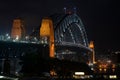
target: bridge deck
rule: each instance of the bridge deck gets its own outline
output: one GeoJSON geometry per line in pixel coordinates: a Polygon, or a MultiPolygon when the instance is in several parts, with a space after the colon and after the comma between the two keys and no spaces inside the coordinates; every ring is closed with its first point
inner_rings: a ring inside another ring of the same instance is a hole
{"type": "Polygon", "coordinates": [[[46,43],[46,45],[44,44],[40,44],[26,43],[13,42],[1,41],[0,42],[0,57],[7,57],[5,56],[12,57],[19,57],[25,54],[26,53],[37,53],[41,54],[41,56],[45,57],[49,56],[49,47],[46,43]],[[43,53],[45,54],[42,54],[43,53]]]}
{"type": "Polygon", "coordinates": [[[56,44],[56,47],[58,50],[63,49],[69,49],[73,51],[78,51],[78,52],[82,51],[89,52],[87,51],[91,52],[92,50],[88,47],[85,46],[81,44],[77,44],[69,42],[61,42],[63,43],[58,44],[60,43],[56,44]]]}

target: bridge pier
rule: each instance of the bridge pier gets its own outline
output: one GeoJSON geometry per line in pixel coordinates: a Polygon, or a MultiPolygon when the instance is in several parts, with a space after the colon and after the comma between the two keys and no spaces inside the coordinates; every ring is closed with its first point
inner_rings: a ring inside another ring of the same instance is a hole
{"type": "Polygon", "coordinates": [[[50,40],[49,41],[48,43],[49,45],[49,57],[54,58],[55,58],[55,54],[54,45],[54,32],[53,23],[51,19],[49,18],[44,18],[43,17],[42,22],[40,29],[40,34],[41,38],[43,38],[48,37],[46,38],[50,40]]]}
{"type": "Polygon", "coordinates": [[[2,59],[1,60],[1,74],[10,74],[10,60],[4,58],[2,59]]]}
{"type": "Polygon", "coordinates": [[[4,70],[4,60],[6,59],[2,59],[0,60],[1,62],[1,74],[3,74],[4,70]]]}

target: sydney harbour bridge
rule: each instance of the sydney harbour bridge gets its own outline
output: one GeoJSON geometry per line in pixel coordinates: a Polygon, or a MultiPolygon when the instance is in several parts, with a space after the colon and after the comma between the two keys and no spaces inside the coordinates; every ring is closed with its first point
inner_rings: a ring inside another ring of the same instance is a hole
{"type": "MultiPolygon", "coordinates": [[[[46,18],[46,17],[42,19],[41,26],[39,27],[35,30],[28,36],[25,36],[24,31],[25,33],[24,26],[20,20],[21,19],[15,19],[15,21],[13,23],[12,31],[10,36],[0,41],[0,53],[1,63],[0,61],[1,68],[1,72],[2,72],[4,60],[6,59],[10,60],[11,64],[11,66],[17,66],[12,69],[13,70],[17,67],[19,60],[20,57],[27,53],[31,52],[36,53],[40,53],[42,57],[46,58],[47,57],[55,57],[59,59],[66,59],[72,61],[82,61],[87,62],[89,58],[88,52],[91,52],[91,50],[89,47],[89,45],[85,29],[83,24],[80,18],[77,14],[73,13],[75,14],[54,14],[46,18]],[[16,26],[18,27],[15,27],[16,26]],[[46,53],[48,54],[45,54],[46,53]]],[[[17,72],[17,69],[16,70],[17,72]]]]}

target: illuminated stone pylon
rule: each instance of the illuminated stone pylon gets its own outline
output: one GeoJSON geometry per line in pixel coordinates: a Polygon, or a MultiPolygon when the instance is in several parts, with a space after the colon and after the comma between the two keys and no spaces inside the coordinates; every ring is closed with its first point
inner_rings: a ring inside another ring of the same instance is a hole
{"type": "Polygon", "coordinates": [[[45,38],[47,37],[48,38],[50,53],[49,51],[49,56],[53,58],[55,57],[54,50],[54,34],[53,23],[51,19],[49,18],[43,18],[42,21],[40,31],[40,37],[45,38]]]}
{"type": "Polygon", "coordinates": [[[17,39],[15,38],[19,39],[23,38],[25,35],[25,31],[24,27],[23,20],[19,18],[17,18],[13,20],[13,23],[11,33],[11,38],[13,39],[17,39]]]}
{"type": "Polygon", "coordinates": [[[92,41],[91,40],[89,46],[92,50],[92,63],[95,64],[96,63],[95,60],[95,55],[94,46],[94,42],[92,41]]]}

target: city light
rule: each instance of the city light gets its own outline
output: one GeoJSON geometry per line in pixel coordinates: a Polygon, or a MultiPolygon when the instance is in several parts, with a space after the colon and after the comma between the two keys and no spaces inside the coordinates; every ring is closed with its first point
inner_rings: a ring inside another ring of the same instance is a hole
{"type": "Polygon", "coordinates": [[[115,75],[109,75],[109,78],[112,79],[117,79],[117,76],[115,75]]]}
{"type": "Polygon", "coordinates": [[[4,78],[5,77],[0,75],[0,78],[4,78]]]}
{"type": "Polygon", "coordinates": [[[85,75],[85,73],[83,72],[75,72],[75,75],[85,75]]]}

